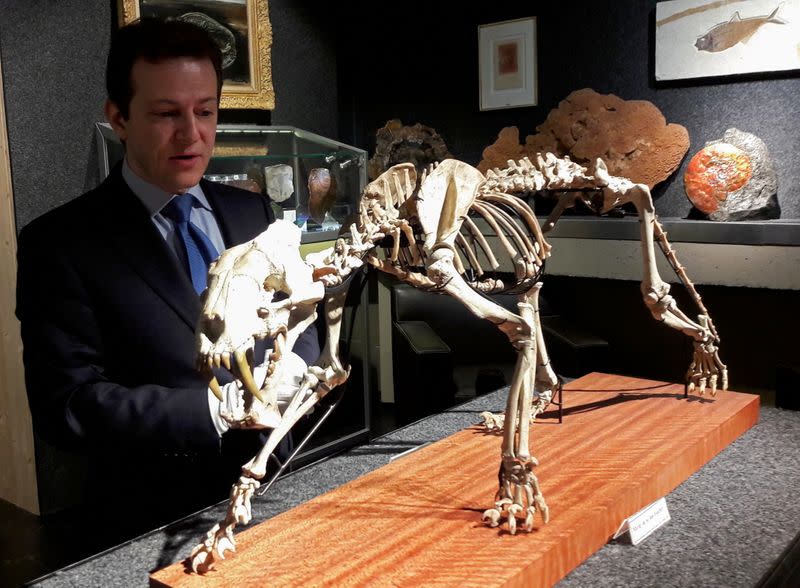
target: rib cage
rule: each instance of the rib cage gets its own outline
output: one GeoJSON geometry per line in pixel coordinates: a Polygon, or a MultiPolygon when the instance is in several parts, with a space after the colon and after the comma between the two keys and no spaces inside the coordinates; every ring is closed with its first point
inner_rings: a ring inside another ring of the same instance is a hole
{"type": "MultiPolygon", "coordinates": [[[[513,195],[496,192],[486,192],[478,195],[470,207],[468,215],[461,224],[455,243],[455,256],[454,261],[456,268],[470,286],[481,293],[520,293],[528,290],[542,275],[545,259],[549,256],[550,246],[545,240],[534,213],[527,203],[513,195]]],[[[426,254],[422,247],[423,238],[421,228],[412,216],[408,221],[414,236],[414,242],[401,238],[396,260],[404,271],[425,272],[426,254]]],[[[393,239],[387,238],[381,244],[387,258],[393,257],[396,244],[393,239]]]]}
{"type": "Polygon", "coordinates": [[[518,293],[526,291],[541,277],[550,247],[543,238],[538,223],[532,210],[524,201],[507,194],[491,193],[475,200],[470,208],[470,215],[461,226],[456,242],[463,275],[470,286],[483,293],[518,293]],[[488,229],[482,231],[479,222],[486,224],[488,229]]]}
{"type": "MultiPolygon", "coordinates": [[[[470,286],[482,293],[520,293],[528,290],[541,276],[551,248],[544,238],[533,210],[526,202],[514,195],[543,191],[561,191],[598,189],[597,179],[584,167],[567,158],[557,158],[552,153],[538,154],[533,162],[528,158],[508,162],[508,168],[489,170],[485,179],[479,186],[468,215],[461,224],[455,243],[455,267],[470,286]]],[[[413,207],[403,203],[414,199],[422,183],[435,166],[431,166],[414,182],[413,195],[400,188],[401,182],[396,176],[392,202],[385,200],[379,209],[390,218],[405,219],[413,231],[414,243],[402,237],[400,246],[391,239],[386,239],[382,245],[387,257],[395,258],[403,270],[424,273],[425,253],[421,246],[422,232],[413,213],[413,207]]],[[[373,218],[380,212],[368,208],[373,218]]]]}

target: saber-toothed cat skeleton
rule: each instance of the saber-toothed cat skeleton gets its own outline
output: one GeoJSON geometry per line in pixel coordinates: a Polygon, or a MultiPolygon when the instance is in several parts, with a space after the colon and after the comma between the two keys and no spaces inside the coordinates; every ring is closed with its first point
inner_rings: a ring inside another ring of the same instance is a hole
{"type": "Polygon", "coordinates": [[[694,357],[686,376],[689,390],[727,389],[727,372],[716,351],[719,339],[706,308],[676,258],[655,215],[649,188],[609,174],[603,162],[598,159],[592,172],[568,159],[546,154],[532,162],[527,159],[484,175],[466,163],[448,159],[418,179],[413,164],[395,165],[366,187],[360,202],[359,218],[331,249],[300,259],[300,230],[289,222],[277,221],[253,241],[227,250],[211,268],[197,336],[200,361],[221,401],[223,395],[210,370],[223,364],[238,377],[238,395],[223,416],[233,428],[272,428],[265,447],[243,467],[240,479],[234,484],[226,516],[191,553],[193,570],[203,572],[234,546],[233,528],[251,520],[250,500],[265,475],[269,456],[295,423],[330,391],[347,380],[349,372],[337,355],[341,321],[348,280],[365,262],[418,288],[449,294],[462,302],[472,313],[497,325],[519,354],[503,418],[487,414],[486,427],[503,427],[499,488],[493,506],[484,512],[484,520],[496,527],[504,518],[512,534],[520,520],[524,530],[531,530],[536,509],[547,522],[549,511],[532,468],[538,463],[529,450],[529,423],[548,406],[557,382],[544,345],[538,314],[539,278],[551,248],[543,237],[564,210],[580,201],[601,213],[630,202],[636,207],[640,220],[644,273],[641,286],[644,302],[656,319],[694,339],[694,357]],[[298,390],[283,410],[279,408],[277,390],[284,378],[282,360],[300,333],[315,319],[317,302],[325,300],[327,342],[319,360],[307,370],[298,390]],[[701,312],[696,323],[679,309],[656,270],[655,239],[701,312]],[[542,231],[530,206],[514,195],[541,190],[558,193],[558,202],[542,231]],[[258,386],[253,375],[252,355],[255,339],[269,337],[274,341],[263,385],[258,386]],[[519,313],[511,313],[484,295],[501,291],[519,294],[519,313]]]}

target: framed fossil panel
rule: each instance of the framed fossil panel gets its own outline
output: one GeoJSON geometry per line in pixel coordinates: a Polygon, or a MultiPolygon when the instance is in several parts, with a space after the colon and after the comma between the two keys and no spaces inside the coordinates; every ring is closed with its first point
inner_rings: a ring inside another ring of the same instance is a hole
{"type": "Polygon", "coordinates": [[[191,22],[207,30],[220,45],[223,55],[223,68],[224,80],[220,107],[228,109],[274,109],[275,97],[272,83],[271,62],[272,33],[269,18],[267,0],[118,0],[120,27],[142,17],[176,18],[191,22]]]}
{"type": "Polygon", "coordinates": [[[479,51],[480,110],[487,110],[537,105],[536,30],[536,17],[482,25],[478,29],[479,51]]]}
{"type": "Polygon", "coordinates": [[[656,8],[655,79],[661,81],[795,70],[800,69],[800,53],[797,42],[800,37],[800,0],[670,0],[657,3],[656,8]]]}

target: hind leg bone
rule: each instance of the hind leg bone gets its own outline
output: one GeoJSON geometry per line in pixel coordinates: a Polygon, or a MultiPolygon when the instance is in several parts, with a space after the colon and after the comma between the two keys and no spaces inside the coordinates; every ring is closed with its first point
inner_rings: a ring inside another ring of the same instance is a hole
{"type": "MultiPolygon", "coordinates": [[[[452,249],[446,246],[435,249],[431,256],[432,262],[428,269],[428,275],[443,290],[460,301],[475,315],[493,322],[508,338],[519,354],[507,401],[506,414],[503,430],[499,484],[494,507],[485,511],[484,518],[492,526],[498,526],[505,515],[510,533],[516,533],[518,517],[523,520],[523,528],[528,531],[532,530],[535,511],[539,511],[546,523],[549,517],[549,512],[533,469],[538,463],[529,451],[529,435],[532,412],[532,402],[535,383],[537,379],[538,339],[536,332],[535,306],[538,296],[539,287],[534,286],[519,304],[520,315],[510,312],[494,302],[483,297],[472,290],[455,269],[452,249]]],[[[548,383],[551,378],[547,377],[542,380],[548,383]]]]}

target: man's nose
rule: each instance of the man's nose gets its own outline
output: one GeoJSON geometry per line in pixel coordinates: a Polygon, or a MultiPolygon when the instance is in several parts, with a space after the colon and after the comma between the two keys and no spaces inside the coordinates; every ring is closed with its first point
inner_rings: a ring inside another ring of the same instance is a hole
{"type": "Polygon", "coordinates": [[[186,113],[180,117],[177,131],[177,135],[180,140],[190,144],[199,138],[199,131],[197,121],[193,113],[186,113]]]}

